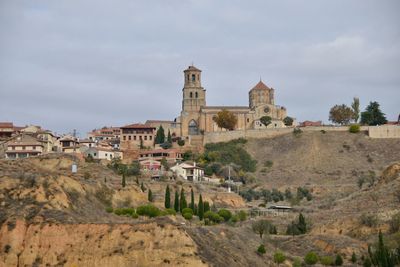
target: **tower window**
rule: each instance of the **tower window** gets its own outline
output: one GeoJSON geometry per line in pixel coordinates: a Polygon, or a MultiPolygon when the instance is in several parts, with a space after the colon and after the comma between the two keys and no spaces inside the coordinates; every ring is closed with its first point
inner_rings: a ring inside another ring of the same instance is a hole
{"type": "Polygon", "coordinates": [[[198,98],[198,92],[195,92],[195,98],[198,98]]]}
{"type": "Polygon", "coordinates": [[[188,82],[190,80],[189,76],[190,77],[188,73],[187,78],[188,82]]]}
{"type": "Polygon", "coordinates": [[[196,81],[195,80],[195,74],[192,74],[192,82],[196,81]]]}
{"type": "Polygon", "coordinates": [[[190,98],[193,98],[193,94],[194,93],[190,92],[190,98]]]}

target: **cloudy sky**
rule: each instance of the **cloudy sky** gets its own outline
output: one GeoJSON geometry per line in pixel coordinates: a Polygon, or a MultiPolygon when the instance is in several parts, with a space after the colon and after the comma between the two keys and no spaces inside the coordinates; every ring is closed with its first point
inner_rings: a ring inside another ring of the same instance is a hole
{"type": "Polygon", "coordinates": [[[106,125],[119,126],[148,119],[173,119],[180,113],[184,69],[192,63],[203,71],[202,84],[207,90],[207,105],[248,105],[248,91],[262,78],[267,85],[275,88],[276,104],[286,106],[289,115],[300,120],[328,120],[329,108],[335,104],[350,104],[354,96],[359,96],[363,110],[371,99],[380,103],[389,120],[396,120],[400,110],[400,1],[340,0],[277,1],[257,0],[252,1],[226,0],[185,0],[152,1],[117,0],[113,1],[92,0],[28,1],[0,0],[0,121],[13,121],[16,125],[37,124],[60,133],[70,132],[75,128],[83,136],[88,130],[106,125]]]}

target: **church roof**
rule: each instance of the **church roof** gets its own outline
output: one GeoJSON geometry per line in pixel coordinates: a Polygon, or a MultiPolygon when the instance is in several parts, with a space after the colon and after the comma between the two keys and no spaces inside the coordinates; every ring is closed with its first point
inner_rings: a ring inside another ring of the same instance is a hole
{"type": "Polygon", "coordinates": [[[200,71],[201,73],[201,70],[192,65],[190,66],[185,70],[184,71],[184,72],[191,71],[200,71]]]}
{"type": "Polygon", "coordinates": [[[251,90],[271,90],[271,88],[270,88],[266,85],[260,80],[251,90]]]}

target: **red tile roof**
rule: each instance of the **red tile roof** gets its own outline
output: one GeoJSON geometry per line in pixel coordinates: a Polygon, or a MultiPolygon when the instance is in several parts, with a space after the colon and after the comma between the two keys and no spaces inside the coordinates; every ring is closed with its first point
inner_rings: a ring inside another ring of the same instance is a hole
{"type": "Polygon", "coordinates": [[[142,124],[138,124],[138,123],[136,124],[132,124],[121,127],[119,128],[124,129],[155,129],[157,128],[148,125],[142,124]]]}
{"type": "Polygon", "coordinates": [[[14,127],[12,122],[0,122],[0,128],[14,128],[14,127]]]}
{"type": "Polygon", "coordinates": [[[260,80],[251,90],[270,90],[272,89],[267,86],[260,80]]]}

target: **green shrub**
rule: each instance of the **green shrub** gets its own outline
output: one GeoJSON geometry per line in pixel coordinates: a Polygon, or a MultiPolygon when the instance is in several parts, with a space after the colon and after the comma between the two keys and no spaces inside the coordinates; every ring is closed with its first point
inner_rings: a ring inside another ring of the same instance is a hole
{"type": "Polygon", "coordinates": [[[269,168],[273,166],[273,161],[269,160],[268,160],[264,162],[264,167],[268,167],[269,168]]]}
{"type": "Polygon", "coordinates": [[[334,263],[334,259],[330,256],[322,256],[320,259],[321,264],[327,266],[332,266],[334,263]]]}
{"type": "Polygon", "coordinates": [[[122,216],[131,216],[135,213],[135,209],[133,208],[116,208],[118,209],[114,209],[114,213],[117,215],[122,216]]]}
{"type": "Polygon", "coordinates": [[[170,208],[166,209],[165,210],[168,215],[176,215],[176,211],[174,209],[170,208]]]}
{"type": "Polygon", "coordinates": [[[389,232],[391,233],[395,233],[399,231],[400,229],[400,213],[396,213],[398,214],[393,215],[390,221],[389,222],[389,232]]]}
{"type": "Polygon", "coordinates": [[[278,265],[282,263],[286,260],[286,258],[285,254],[279,251],[275,253],[274,256],[274,262],[278,264],[278,265]]]}
{"type": "Polygon", "coordinates": [[[360,131],[360,125],[358,124],[354,124],[349,127],[349,132],[352,133],[359,133],[360,131]]]}
{"type": "Polygon", "coordinates": [[[139,216],[137,213],[133,213],[135,214],[132,214],[132,218],[136,219],[140,217],[139,216]]]}
{"type": "Polygon", "coordinates": [[[303,131],[299,128],[294,128],[293,130],[293,134],[296,136],[300,136],[300,135],[303,131]]]}
{"type": "Polygon", "coordinates": [[[106,210],[107,213],[113,213],[113,211],[114,211],[112,207],[107,207],[106,210]]]}
{"type": "Polygon", "coordinates": [[[193,215],[194,212],[193,211],[191,208],[185,208],[182,210],[182,214],[189,213],[193,215]]]}
{"type": "Polygon", "coordinates": [[[183,217],[187,220],[191,220],[193,216],[193,214],[189,212],[185,213],[184,212],[183,217]]]}
{"type": "Polygon", "coordinates": [[[238,216],[240,221],[245,221],[247,218],[247,213],[244,211],[242,210],[238,212],[238,216]]]}
{"type": "Polygon", "coordinates": [[[317,263],[318,261],[318,256],[315,252],[311,251],[312,252],[308,252],[305,256],[304,259],[305,263],[309,265],[313,265],[317,263]]]}
{"type": "Polygon", "coordinates": [[[232,213],[228,210],[224,209],[221,209],[218,211],[218,215],[224,218],[225,221],[230,221],[228,220],[232,217],[232,213]]]}
{"type": "Polygon", "coordinates": [[[266,250],[264,245],[262,244],[258,247],[257,252],[262,255],[266,253],[266,250]]]}
{"type": "Polygon", "coordinates": [[[236,214],[232,216],[230,220],[232,223],[237,223],[239,220],[239,216],[236,214]]]}
{"type": "Polygon", "coordinates": [[[356,263],[357,261],[357,257],[354,251],[352,254],[351,261],[352,263],[356,263]]]}
{"type": "Polygon", "coordinates": [[[209,220],[210,222],[219,223],[223,221],[225,219],[216,213],[211,211],[206,211],[208,212],[204,213],[204,218],[210,219],[209,220]]]}
{"type": "Polygon", "coordinates": [[[337,254],[335,261],[335,265],[337,266],[341,266],[343,264],[343,260],[340,254],[337,254]]]}
{"type": "Polygon", "coordinates": [[[146,205],[140,206],[137,208],[137,214],[139,215],[151,217],[156,217],[160,215],[161,213],[161,212],[158,208],[154,206],[149,204],[150,205],[146,205]]]}
{"type": "Polygon", "coordinates": [[[301,267],[302,266],[301,259],[297,258],[295,258],[293,262],[292,267],[301,267]]]}

